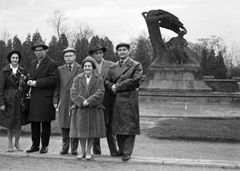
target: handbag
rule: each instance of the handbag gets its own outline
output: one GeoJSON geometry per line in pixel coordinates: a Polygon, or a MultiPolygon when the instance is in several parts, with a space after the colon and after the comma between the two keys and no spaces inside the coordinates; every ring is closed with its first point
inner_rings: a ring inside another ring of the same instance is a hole
{"type": "Polygon", "coordinates": [[[30,100],[25,97],[24,96],[21,100],[21,111],[22,113],[27,112],[29,112],[29,104],[30,100]]]}
{"type": "Polygon", "coordinates": [[[28,121],[29,112],[30,102],[29,91],[26,95],[24,92],[22,99],[21,97],[21,125],[26,125],[30,123],[30,121],[28,121]]]}
{"type": "Polygon", "coordinates": [[[21,101],[21,112],[29,112],[30,101],[31,97],[31,86],[28,91],[26,92],[28,93],[23,93],[21,101]]]}

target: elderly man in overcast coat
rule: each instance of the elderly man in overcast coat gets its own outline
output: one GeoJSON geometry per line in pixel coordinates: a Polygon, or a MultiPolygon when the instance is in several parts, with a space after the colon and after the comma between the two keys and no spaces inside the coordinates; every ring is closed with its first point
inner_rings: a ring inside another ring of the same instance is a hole
{"type": "Polygon", "coordinates": [[[32,48],[37,58],[32,63],[30,70],[30,77],[27,83],[31,88],[31,98],[30,103],[29,116],[28,120],[31,121],[32,145],[30,149],[25,152],[29,153],[39,151],[40,139],[41,137],[42,147],[39,153],[48,153],[48,147],[49,143],[51,128],[51,121],[55,119],[55,109],[53,105],[53,99],[54,91],[56,87],[58,78],[57,66],[56,62],[46,55],[46,52],[48,48],[43,41],[37,41],[32,48]]]}
{"type": "MultiPolygon", "coordinates": [[[[59,124],[61,129],[62,135],[62,149],[59,154],[67,154],[69,149],[70,140],[69,136],[70,124],[71,118],[69,114],[69,110],[72,104],[70,96],[70,89],[73,83],[73,79],[78,75],[83,72],[81,65],[80,65],[75,61],[76,57],[76,50],[72,48],[67,48],[62,52],[63,56],[66,63],[58,68],[59,78],[58,82],[57,87],[55,90],[53,102],[54,103],[54,107],[59,110],[59,124]]],[[[77,153],[78,143],[78,139],[76,138],[72,138],[71,141],[71,154],[76,155],[77,153]]]]}
{"type": "Polygon", "coordinates": [[[116,64],[110,67],[108,75],[105,82],[105,86],[107,91],[112,94],[113,110],[112,131],[117,137],[117,141],[119,149],[119,155],[122,155],[122,160],[127,161],[129,160],[133,150],[135,139],[135,135],[140,134],[139,117],[138,92],[143,70],[142,69],[142,65],[138,62],[134,60],[129,56],[130,52],[130,45],[125,43],[121,43],[116,46],[117,53],[120,59],[116,64]]]}

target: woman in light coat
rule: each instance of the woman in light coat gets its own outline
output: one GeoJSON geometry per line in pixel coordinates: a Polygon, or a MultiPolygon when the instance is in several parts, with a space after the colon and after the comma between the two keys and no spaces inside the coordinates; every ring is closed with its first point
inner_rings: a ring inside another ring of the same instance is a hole
{"type": "Polygon", "coordinates": [[[81,151],[77,158],[80,159],[86,157],[87,160],[91,159],[91,155],[90,153],[93,143],[94,138],[103,138],[106,136],[105,132],[104,109],[102,103],[105,91],[103,82],[102,78],[97,75],[94,71],[95,67],[96,69],[95,63],[92,57],[88,56],[83,60],[82,65],[84,72],[78,75],[74,80],[70,92],[71,99],[74,103],[70,111],[71,114],[70,137],[75,138],[79,138],[81,146],[81,151]],[[85,147],[87,143],[87,148],[85,147]]]}

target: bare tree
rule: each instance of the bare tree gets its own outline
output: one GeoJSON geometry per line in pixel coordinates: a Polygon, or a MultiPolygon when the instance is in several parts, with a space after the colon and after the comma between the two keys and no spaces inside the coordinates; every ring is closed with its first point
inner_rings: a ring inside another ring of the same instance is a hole
{"type": "Polygon", "coordinates": [[[70,43],[73,47],[74,46],[77,40],[87,39],[91,38],[94,34],[94,32],[90,25],[87,24],[83,22],[77,21],[77,23],[75,29],[72,29],[72,33],[70,43]]]}
{"type": "Polygon", "coordinates": [[[230,50],[227,55],[224,56],[224,60],[227,68],[228,70],[228,76],[231,76],[232,74],[232,70],[233,72],[234,68],[236,68],[240,66],[240,49],[238,45],[239,44],[233,43],[230,49],[230,50]]]}
{"type": "Polygon", "coordinates": [[[83,22],[79,22],[78,20],[77,24],[76,35],[75,33],[76,37],[76,38],[80,38],[81,39],[85,38],[88,39],[93,36],[94,32],[92,28],[87,24],[83,22]]]}
{"type": "Polygon", "coordinates": [[[54,28],[57,34],[59,40],[61,34],[66,32],[67,28],[64,24],[64,22],[68,19],[65,17],[65,13],[60,10],[55,10],[51,15],[49,19],[47,21],[48,24],[54,28]]]}
{"type": "Polygon", "coordinates": [[[228,55],[227,54],[228,58],[232,59],[231,60],[233,65],[235,66],[239,66],[240,64],[240,48],[238,44],[237,43],[233,43],[230,49],[230,51],[228,55]]]}
{"type": "Polygon", "coordinates": [[[11,37],[10,33],[5,29],[2,33],[2,40],[7,44],[8,41],[11,37]]]}

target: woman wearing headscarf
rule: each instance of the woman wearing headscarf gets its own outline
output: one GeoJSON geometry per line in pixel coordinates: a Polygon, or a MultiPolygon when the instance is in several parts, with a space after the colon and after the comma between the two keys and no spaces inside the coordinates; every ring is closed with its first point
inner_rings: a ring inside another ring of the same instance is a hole
{"type": "Polygon", "coordinates": [[[18,64],[21,62],[22,57],[20,52],[18,51],[11,51],[7,56],[7,57],[9,64],[8,64],[1,70],[0,75],[0,125],[3,127],[7,128],[8,141],[9,143],[7,152],[13,152],[14,150],[14,146],[19,151],[24,151],[20,148],[19,141],[21,133],[21,100],[23,92],[26,88],[27,86],[24,80],[26,80],[27,76],[26,75],[25,69],[18,64]],[[15,142],[13,147],[13,133],[15,129],[15,142]]]}
{"type": "Polygon", "coordinates": [[[104,108],[102,104],[103,99],[105,90],[102,78],[95,73],[94,70],[96,67],[94,59],[89,56],[83,60],[82,65],[84,72],[78,75],[74,80],[70,92],[71,99],[73,102],[70,112],[72,116],[71,118],[70,133],[70,137],[75,138],[79,138],[81,147],[81,151],[77,158],[80,159],[86,157],[87,161],[91,159],[91,153],[90,153],[93,143],[94,138],[102,138],[106,137],[105,130],[104,112],[104,108]]]}

